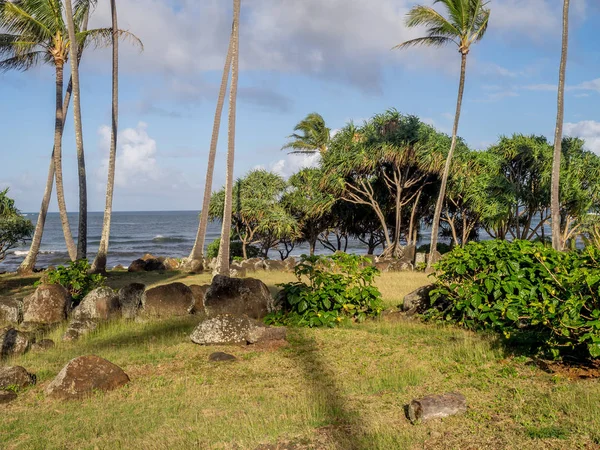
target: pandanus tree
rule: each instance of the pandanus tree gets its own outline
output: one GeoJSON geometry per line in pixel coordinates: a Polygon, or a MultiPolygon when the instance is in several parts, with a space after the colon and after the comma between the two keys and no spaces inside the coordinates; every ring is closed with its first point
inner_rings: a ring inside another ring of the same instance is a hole
{"type": "MultiPolygon", "coordinates": [[[[458,95],[450,149],[448,153],[442,176],[441,185],[433,219],[431,239],[431,249],[436,249],[441,215],[454,151],[456,147],[458,130],[466,76],[467,59],[471,46],[482,39],[487,29],[490,15],[490,11],[487,7],[487,3],[481,0],[434,0],[435,4],[440,3],[444,5],[448,17],[446,17],[431,7],[419,5],[412,8],[408,14],[406,25],[411,28],[424,25],[427,29],[426,36],[413,39],[393,47],[399,49],[415,46],[423,46],[438,47],[450,44],[456,44],[461,57],[461,65],[458,95]]],[[[428,262],[428,269],[435,261],[435,252],[431,250],[428,262]]]]}
{"type": "Polygon", "coordinates": [[[560,189],[560,170],[561,166],[562,142],[564,115],[564,100],[566,69],[568,53],[569,21],[569,14],[570,0],[564,0],[563,5],[563,19],[562,42],[561,60],[559,70],[558,96],[557,105],[557,117],[555,134],[552,173],[551,192],[552,239],[552,245],[555,250],[562,250],[564,244],[561,232],[560,189]]]}
{"type": "MultiPolygon", "coordinates": [[[[64,67],[70,56],[70,39],[63,13],[63,3],[59,0],[18,0],[14,1],[0,0],[0,24],[3,32],[0,36],[0,71],[17,70],[25,71],[40,64],[48,64],[55,67],[55,90],[56,96],[54,142],[53,155],[44,200],[50,198],[52,171],[56,182],[56,190],[61,222],[69,256],[73,261],[77,256],[77,251],[69,225],[65,200],[62,173],[62,140],[67,102],[63,99],[64,83],[64,67]]],[[[107,28],[88,30],[86,26],[90,9],[95,6],[96,0],[75,0],[72,10],[75,41],[80,52],[89,45],[103,46],[110,42],[113,29],[107,28]]],[[[42,229],[36,231],[26,266],[19,269],[23,272],[32,270],[41,240],[42,229]]],[[[47,205],[42,204],[39,218],[45,218],[47,205]]],[[[119,30],[120,37],[133,37],[129,32],[119,30]]]]}
{"type": "Polygon", "coordinates": [[[317,113],[310,113],[295,126],[293,135],[288,136],[289,142],[282,147],[282,150],[290,150],[290,153],[311,154],[319,153],[322,154],[327,150],[330,140],[330,129],[326,126],[325,121],[321,115],[317,113]]]}

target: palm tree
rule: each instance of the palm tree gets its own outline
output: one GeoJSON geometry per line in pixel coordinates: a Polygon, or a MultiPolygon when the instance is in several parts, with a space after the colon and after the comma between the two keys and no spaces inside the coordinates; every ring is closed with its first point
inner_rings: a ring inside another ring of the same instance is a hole
{"type": "Polygon", "coordinates": [[[231,224],[233,201],[233,180],[235,141],[236,109],[239,62],[239,32],[241,0],[234,0],[233,16],[231,73],[232,77],[230,93],[229,113],[228,146],[225,191],[225,198],[221,237],[217,263],[218,273],[222,275],[229,276],[229,267],[231,224]]]}
{"type": "Polygon", "coordinates": [[[446,8],[448,15],[448,19],[431,7],[423,6],[415,6],[410,10],[406,23],[409,28],[423,25],[427,26],[427,36],[421,37],[407,41],[393,48],[404,48],[421,45],[438,47],[451,43],[456,44],[461,55],[461,69],[458,96],[451,145],[443,171],[440,189],[433,220],[431,239],[431,249],[428,264],[429,269],[435,261],[435,251],[437,244],[439,226],[452,159],[457,142],[457,135],[465,82],[467,59],[471,45],[481,40],[486,32],[489,20],[490,11],[482,0],[435,0],[434,3],[442,3],[446,8]]]}
{"type": "Polygon", "coordinates": [[[281,150],[292,149],[290,153],[313,154],[318,152],[322,154],[326,151],[330,141],[330,129],[326,127],[325,121],[321,115],[317,113],[310,113],[295,126],[293,135],[288,136],[289,142],[283,146],[281,150]]]}
{"type": "Polygon", "coordinates": [[[564,0],[563,7],[563,22],[562,45],[561,59],[559,72],[557,120],[556,125],[554,147],[551,186],[552,245],[555,250],[562,251],[564,243],[561,234],[560,193],[560,172],[562,149],[562,142],[564,115],[564,99],[566,70],[568,51],[569,15],[570,0],[564,0]]]}
{"type": "Polygon", "coordinates": [[[79,65],[76,61],[78,56],[78,44],[76,35],[72,4],[71,0],[65,0],[65,12],[66,22],[69,40],[69,54],[71,61],[71,76],[73,92],[73,101],[74,123],[76,142],[78,166],[79,190],[79,221],[78,228],[77,259],[85,259],[87,252],[87,193],[85,163],[81,114],[80,90],[79,81],[79,65]]]}
{"type": "Polygon", "coordinates": [[[112,112],[111,135],[107,185],[105,207],[101,237],[98,252],[91,268],[91,272],[98,273],[106,271],[106,266],[111,224],[112,208],[115,174],[118,120],[118,30],[116,0],[111,0],[112,32],[112,112]]]}
{"type": "Polygon", "coordinates": [[[232,32],[226,57],[214,120],[212,135],[209,153],[202,209],[200,215],[199,225],[195,242],[189,257],[190,261],[203,259],[204,247],[207,228],[209,217],[209,209],[212,190],[214,168],[223,108],[225,99],[231,66],[234,27],[232,27],[232,32]]]}

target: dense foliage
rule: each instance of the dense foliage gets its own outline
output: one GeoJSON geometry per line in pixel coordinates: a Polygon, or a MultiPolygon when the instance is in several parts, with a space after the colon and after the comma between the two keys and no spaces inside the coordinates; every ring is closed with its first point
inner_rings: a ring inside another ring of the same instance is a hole
{"type": "Polygon", "coordinates": [[[506,338],[531,344],[539,351],[557,357],[566,354],[584,356],[600,357],[600,250],[591,246],[582,251],[558,252],[543,244],[526,241],[511,242],[496,240],[479,243],[471,243],[462,248],[456,248],[438,263],[437,287],[431,294],[432,305],[436,306],[427,313],[429,317],[455,322],[470,329],[491,329],[503,333],[506,338]]]}
{"type": "Polygon", "coordinates": [[[90,269],[90,263],[86,260],[71,261],[68,266],[59,266],[48,271],[41,280],[36,283],[36,286],[42,283],[53,284],[61,284],[70,294],[75,305],[78,304],[88,293],[97,288],[104,285],[106,278],[100,274],[93,274],[89,273],[90,269]]]}
{"type": "MultiPolygon", "coordinates": [[[[233,260],[239,259],[243,259],[243,252],[242,243],[236,240],[232,240],[230,246],[230,258],[233,260]]],[[[207,246],[206,254],[206,258],[210,259],[218,257],[219,248],[220,244],[220,238],[218,238],[213,241],[207,246]]],[[[253,246],[247,246],[246,250],[248,258],[253,258],[259,256],[260,251],[257,247],[253,246]]]]}
{"type": "Polygon", "coordinates": [[[4,260],[8,251],[19,244],[24,243],[30,238],[33,232],[33,226],[31,222],[23,217],[15,206],[14,201],[7,196],[8,188],[0,192],[0,261],[4,260]]]}
{"type": "Polygon", "coordinates": [[[303,256],[301,262],[295,267],[295,274],[299,281],[280,285],[283,289],[280,295],[283,302],[282,312],[272,314],[267,318],[267,322],[310,327],[324,326],[333,327],[345,320],[352,319],[361,322],[370,317],[377,317],[382,311],[381,293],[374,284],[375,279],[379,272],[366,257],[337,253],[330,256],[303,256]]]}

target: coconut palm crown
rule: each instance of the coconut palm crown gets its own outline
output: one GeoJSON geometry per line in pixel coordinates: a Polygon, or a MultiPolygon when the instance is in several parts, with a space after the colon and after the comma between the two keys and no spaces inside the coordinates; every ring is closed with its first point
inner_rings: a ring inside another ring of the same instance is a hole
{"type": "Polygon", "coordinates": [[[282,147],[282,150],[288,149],[293,153],[301,153],[306,154],[323,153],[326,151],[330,141],[330,129],[326,127],[325,121],[321,115],[317,113],[310,113],[301,121],[294,128],[295,133],[289,136],[290,141],[282,147]]]}

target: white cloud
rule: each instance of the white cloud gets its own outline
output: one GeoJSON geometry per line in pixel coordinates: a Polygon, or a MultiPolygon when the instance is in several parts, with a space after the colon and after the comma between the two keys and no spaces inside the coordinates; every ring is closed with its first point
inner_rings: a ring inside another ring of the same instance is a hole
{"type": "Polygon", "coordinates": [[[313,167],[317,167],[320,161],[321,157],[319,153],[313,154],[288,154],[285,159],[281,159],[277,161],[273,162],[269,166],[269,170],[280,175],[285,178],[288,178],[292,175],[305,168],[313,167]]]}
{"type": "Polygon", "coordinates": [[[565,123],[564,130],[565,135],[581,138],[585,140],[587,149],[600,155],[600,123],[592,120],[587,120],[575,123],[565,123]]]}

